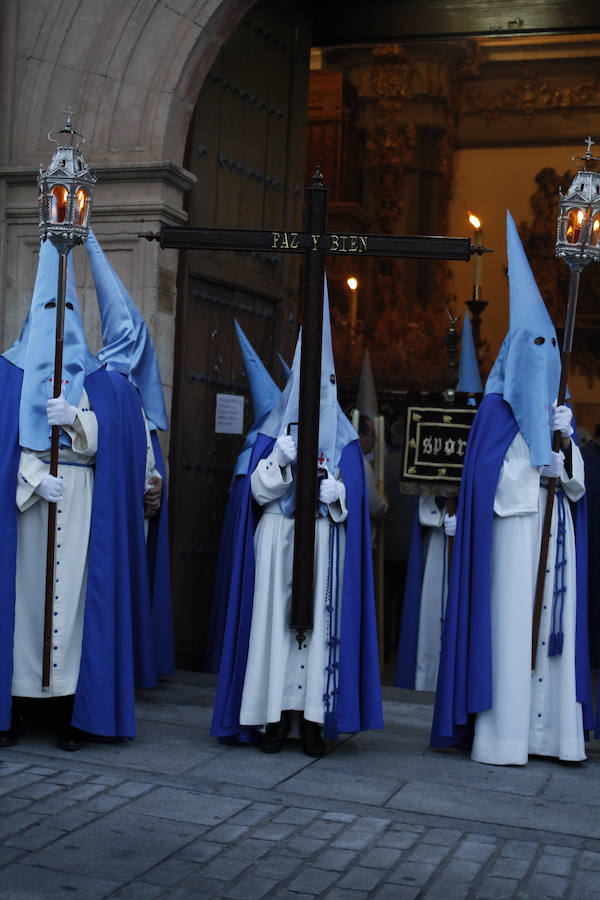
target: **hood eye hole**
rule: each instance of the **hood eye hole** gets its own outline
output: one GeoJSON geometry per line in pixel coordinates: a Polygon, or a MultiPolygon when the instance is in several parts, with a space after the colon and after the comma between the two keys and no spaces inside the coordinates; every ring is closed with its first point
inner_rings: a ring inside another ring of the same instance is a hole
{"type": "Polygon", "coordinates": [[[545,342],[545,338],[542,336],[538,336],[537,338],[536,336],[534,343],[537,345],[543,345],[545,342]]]}
{"type": "Polygon", "coordinates": [[[553,346],[556,347],[556,340],[557,339],[553,338],[551,340],[553,346]]]}
{"type": "Polygon", "coordinates": [[[56,306],[56,302],[54,301],[50,301],[45,304],[44,308],[47,309],[55,308],[56,306]]]}
{"type": "Polygon", "coordinates": [[[69,301],[66,301],[65,305],[69,310],[73,310],[74,308],[73,303],[69,301]]]}

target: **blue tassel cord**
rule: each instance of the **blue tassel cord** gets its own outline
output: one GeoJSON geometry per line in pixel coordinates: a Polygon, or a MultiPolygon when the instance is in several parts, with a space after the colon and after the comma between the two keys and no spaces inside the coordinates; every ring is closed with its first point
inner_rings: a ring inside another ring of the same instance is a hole
{"type": "Polygon", "coordinates": [[[558,523],[556,543],[556,549],[552,614],[551,631],[548,642],[548,655],[552,657],[561,655],[564,641],[563,618],[566,589],[566,527],[565,498],[563,492],[557,492],[556,496],[557,502],[558,523]]]}

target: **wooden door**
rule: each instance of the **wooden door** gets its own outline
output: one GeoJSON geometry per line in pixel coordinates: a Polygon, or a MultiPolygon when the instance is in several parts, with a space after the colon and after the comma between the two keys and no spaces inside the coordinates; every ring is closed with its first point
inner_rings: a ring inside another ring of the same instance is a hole
{"type": "MultiPolygon", "coordinates": [[[[274,255],[219,251],[182,253],[178,297],[170,479],[171,495],[172,573],[176,655],[179,666],[201,669],[205,648],[218,548],[232,470],[243,441],[243,436],[215,433],[216,394],[244,394],[245,432],[253,422],[252,406],[234,326],[235,317],[278,384],[282,386],[277,351],[290,361],[297,334],[296,314],[300,273],[298,260],[274,255]]],[[[309,19],[302,3],[261,2],[248,14],[222,48],[201,90],[189,134],[187,166],[198,178],[189,203],[189,224],[201,227],[234,227],[263,229],[300,228],[302,223],[303,183],[309,52],[309,19]]]]}

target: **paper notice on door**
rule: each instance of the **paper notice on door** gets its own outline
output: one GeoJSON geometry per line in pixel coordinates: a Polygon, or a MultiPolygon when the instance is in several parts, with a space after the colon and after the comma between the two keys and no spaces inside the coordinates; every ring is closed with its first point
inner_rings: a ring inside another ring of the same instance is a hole
{"type": "Polygon", "coordinates": [[[215,433],[243,434],[244,409],[244,395],[216,394],[216,410],[215,433]]]}

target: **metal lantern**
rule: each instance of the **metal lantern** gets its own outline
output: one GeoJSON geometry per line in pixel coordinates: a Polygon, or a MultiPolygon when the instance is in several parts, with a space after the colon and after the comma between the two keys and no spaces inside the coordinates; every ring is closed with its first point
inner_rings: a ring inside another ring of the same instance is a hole
{"type": "Polygon", "coordinates": [[[600,173],[587,168],[587,164],[599,162],[600,158],[592,157],[591,152],[592,140],[589,136],[586,141],[587,151],[583,157],[573,157],[581,160],[584,164],[583,168],[579,171],[565,194],[561,190],[558,207],[556,257],[563,258],[572,269],[582,269],[590,263],[600,261],[600,173]]]}
{"type": "Polygon", "coordinates": [[[50,132],[48,138],[58,145],[46,172],[41,165],[38,179],[39,191],[39,227],[42,240],[50,239],[60,254],[65,254],[76,245],[84,243],[87,238],[96,177],[90,170],[78,148],[86,141],[81,134],[73,129],[69,111],[65,127],[59,131],[50,132]],[[70,140],[67,147],[66,140],[60,135],[68,135],[70,140]],[[59,140],[54,139],[53,135],[59,136],[59,140]]]}

